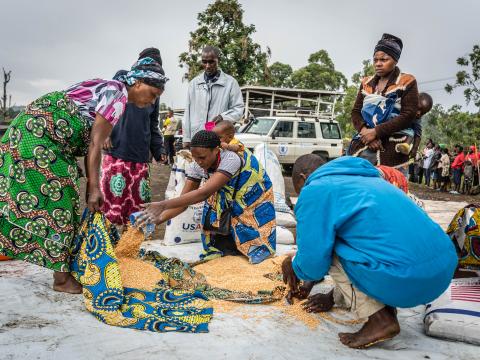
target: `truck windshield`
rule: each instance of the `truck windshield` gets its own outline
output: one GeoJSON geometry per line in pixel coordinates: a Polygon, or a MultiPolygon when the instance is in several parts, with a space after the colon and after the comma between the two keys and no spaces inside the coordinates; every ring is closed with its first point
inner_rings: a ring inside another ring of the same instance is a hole
{"type": "Polygon", "coordinates": [[[333,123],[321,123],[321,128],[322,134],[324,139],[341,139],[340,130],[337,124],[333,123]]]}
{"type": "Polygon", "coordinates": [[[243,132],[245,133],[261,135],[267,135],[272,127],[275,121],[275,119],[265,118],[256,118],[250,122],[244,130],[243,132]]]}

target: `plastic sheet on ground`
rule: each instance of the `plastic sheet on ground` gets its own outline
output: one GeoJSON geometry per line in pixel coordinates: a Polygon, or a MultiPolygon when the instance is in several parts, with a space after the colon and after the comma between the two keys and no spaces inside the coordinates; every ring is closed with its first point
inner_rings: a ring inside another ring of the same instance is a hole
{"type": "MultiPolygon", "coordinates": [[[[169,359],[190,358],[194,355],[196,359],[297,359],[353,359],[366,358],[392,360],[415,359],[452,359],[469,360],[478,358],[479,347],[465,343],[440,340],[426,336],[423,327],[424,306],[399,310],[399,319],[402,330],[398,337],[365,351],[348,349],[339,343],[337,332],[359,329],[323,321],[318,328],[312,330],[300,322],[293,321],[275,308],[261,305],[242,305],[235,312],[215,314],[210,326],[210,333],[199,335],[177,333],[159,334],[112,327],[102,324],[85,311],[81,296],[58,293],[51,290],[52,274],[49,270],[30,264],[18,261],[0,262],[0,302],[2,306],[0,313],[0,338],[1,358],[10,359],[102,359],[135,359],[142,357],[169,359]],[[255,306],[255,316],[250,316],[255,306]]],[[[158,251],[167,256],[175,256],[187,261],[196,261],[202,245],[195,243],[171,247],[162,245],[157,241],[143,243],[146,248],[158,251]]],[[[278,245],[278,254],[291,251],[294,246],[278,245]]],[[[448,207],[453,214],[465,204],[450,203],[448,207]]]]}

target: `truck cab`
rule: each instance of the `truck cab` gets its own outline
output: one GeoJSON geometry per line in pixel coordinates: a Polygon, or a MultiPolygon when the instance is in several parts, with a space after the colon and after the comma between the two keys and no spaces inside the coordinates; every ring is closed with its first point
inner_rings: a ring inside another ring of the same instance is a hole
{"type": "Polygon", "coordinates": [[[245,146],[251,150],[260,143],[265,143],[276,155],[283,166],[292,166],[298,157],[312,153],[320,155],[328,160],[336,158],[342,155],[343,142],[339,125],[335,118],[335,105],[339,98],[345,94],[340,92],[320,90],[275,88],[255,86],[246,86],[241,88],[245,104],[244,125],[236,136],[245,146]]]}
{"type": "Polygon", "coordinates": [[[297,158],[303,155],[313,153],[321,155],[327,159],[333,159],[342,155],[342,138],[338,122],[331,120],[321,120],[316,118],[294,117],[261,117],[253,119],[247,126],[243,128],[241,133],[235,135],[245,146],[251,150],[257,145],[264,142],[275,154],[282,165],[291,165],[295,162],[297,158]]]}

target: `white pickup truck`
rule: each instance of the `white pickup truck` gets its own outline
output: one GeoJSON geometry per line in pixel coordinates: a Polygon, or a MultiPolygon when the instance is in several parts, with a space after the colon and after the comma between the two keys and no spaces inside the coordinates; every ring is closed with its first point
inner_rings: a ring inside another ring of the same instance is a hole
{"type": "Polygon", "coordinates": [[[340,129],[337,121],[333,120],[313,118],[311,117],[290,117],[269,116],[265,117],[259,117],[252,120],[236,136],[245,146],[251,150],[257,145],[264,142],[277,156],[282,165],[287,166],[291,165],[295,162],[297,158],[303,155],[312,153],[321,155],[327,159],[333,159],[342,155],[342,138],[340,129]]]}
{"type": "MultiPolygon", "coordinates": [[[[245,146],[251,150],[260,143],[265,143],[275,153],[283,167],[291,167],[300,155],[313,153],[321,155],[329,160],[341,156],[343,148],[342,136],[339,125],[335,118],[335,105],[344,94],[344,92],[307,89],[294,89],[257,86],[245,86],[241,88],[245,108],[243,121],[236,124],[242,128],[236,136],[245,146]]],[[[178,150],[182,147],[181,127],[175,136],[178,150]]],[[[176,118],[180,120],[183,115],[183,111],[174,109],[176,118]]]]}

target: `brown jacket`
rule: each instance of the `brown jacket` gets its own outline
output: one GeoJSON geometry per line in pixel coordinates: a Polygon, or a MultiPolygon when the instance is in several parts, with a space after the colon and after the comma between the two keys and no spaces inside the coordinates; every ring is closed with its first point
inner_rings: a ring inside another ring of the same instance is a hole
{"type": "MultiPolygon", "coordinates": [[[[403,155],[395,151],[395,142],[390,141],[390,137],[395,133],[404,129],[410,128],[412,123],[415,119],[418,105],[418,91],[416,79],[412,75],[400,72],[398,66],[391,74],[386,86],[382,93],[384,96],[395,91],[401,100],[401,107],[400,114],[396,117],[375,127],[379,139],[381,140],[385,150],[381,155],[381,165],[395,166],[408,161],[408,155],[403,155]]],[[[379,81],[379,76],[374,76],[363,78],[352,112],[352,122],[355,128],[359,132],[365,125],[361,113],[364,97],[369,94],[373,94],[379,81]]],[[[363,147],[363,144],[352,144],[350,154],[363,147]]]]}

